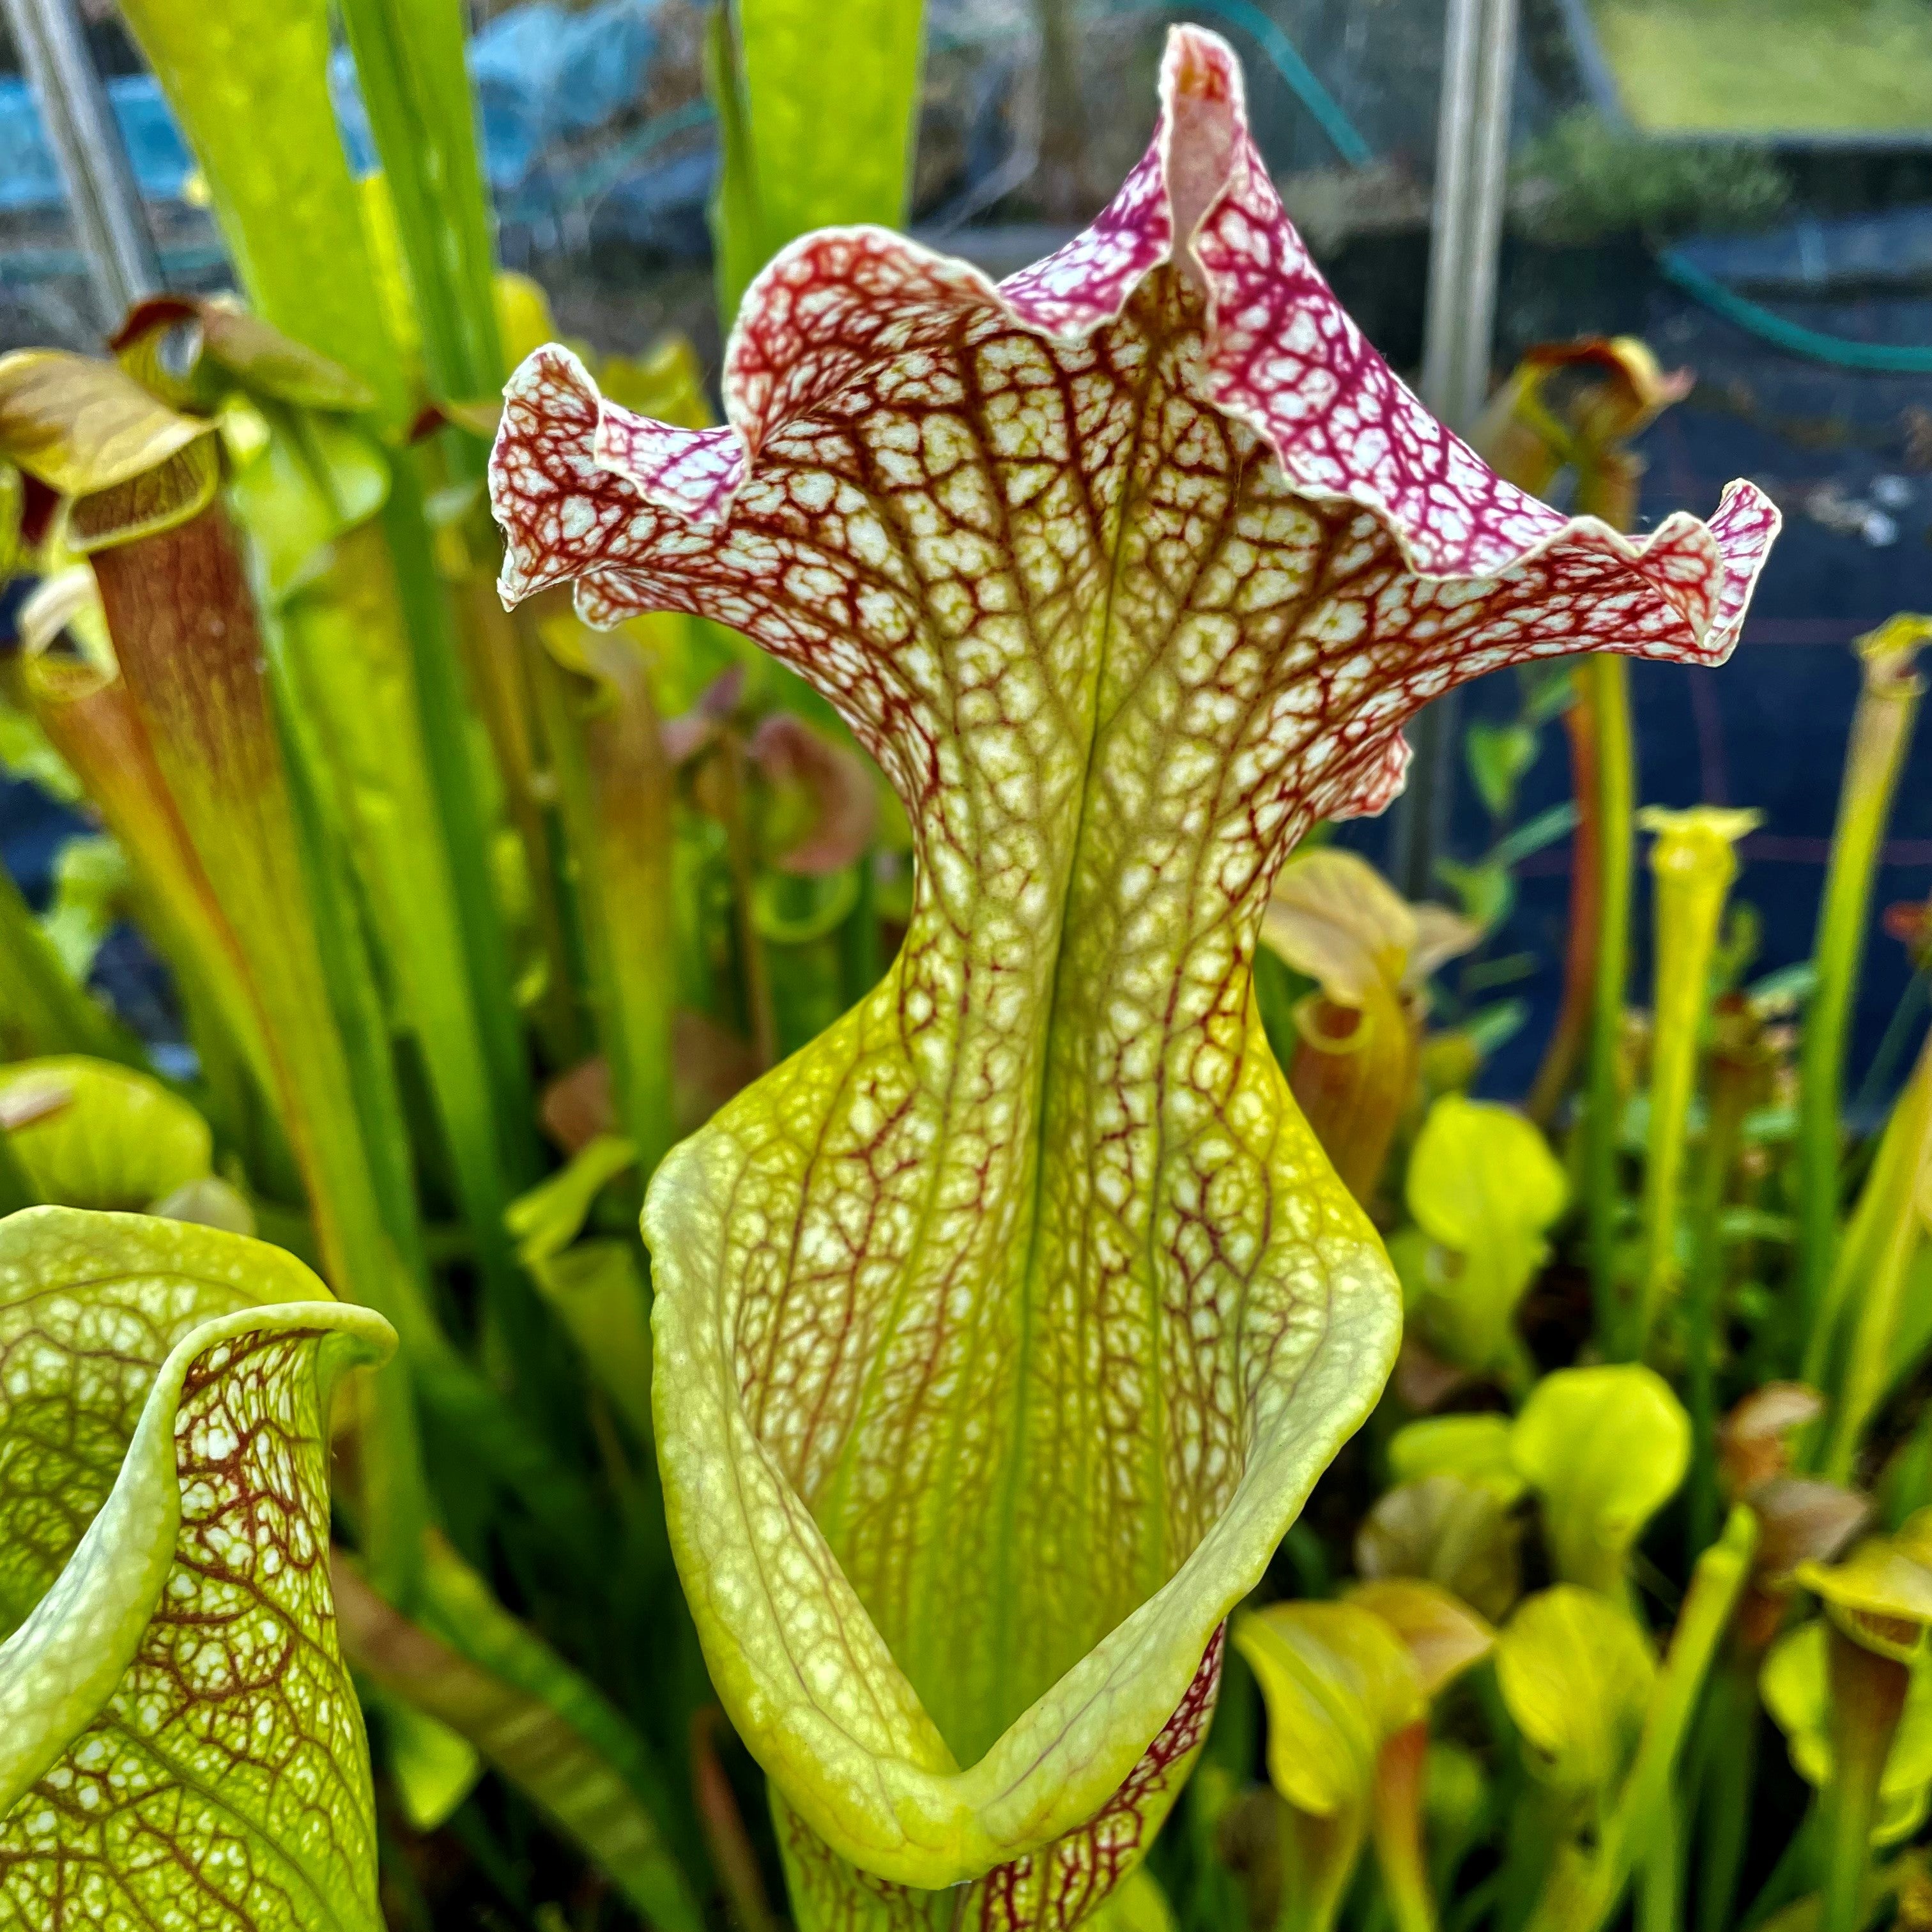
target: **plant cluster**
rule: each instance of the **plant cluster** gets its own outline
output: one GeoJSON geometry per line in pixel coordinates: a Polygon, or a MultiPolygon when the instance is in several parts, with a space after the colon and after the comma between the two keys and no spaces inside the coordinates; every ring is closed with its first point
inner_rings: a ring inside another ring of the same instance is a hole
{"type": "Polygon", "coordinates": [[[126,4],[196,149],[244,298],[145,302],[98,359],[36,350],[0,360],[4,568],[34,580],[4,676],[8,759],[89,815],[46,912],[0,890],[0,1928],[161,1924],[262,1932],[463,1925],[851,1929],[1563,1928],[1927,1924],[1924,1629],[1932,1621],[1931,1048],[1869,1142],[1843,1132],[1845,1044],[1877,852],[1916,710],[1916,619],[1872,638],[1814,964],[1804,986],[1753,977],[1748,921],[1726,909],[1747,814],[1636,812],[1624,656],[1715,665],[1735,642],[1777,515],[1750,484],[1636,538],[1633,435],[1682,391],[1635,343],[1584,342],[1532,356],[1468,448],[1432,421],[1360,338],[1280,211],[1225,44],[1192,28],[1170,38],[1154,146],[1092,228],[1000,286],[880,226],[902,212],[918,34],[904,5],[745,0],[716,19],[723,421],[682,345],[634,362],[557,344],[536,285],[493,272],[455,13],[349,0],[342,9],[384,171],[352,180],[331,118],[321,7],[126,4]],[[1402,777],[1403,719],[1463,679],[1514,665],[1522,712],[1466,746],[1497,835],[1443,907],[1409,905],[1325,828],[1386,806],[1402,777]],[[1470,1097],[1500,1018],[1488,946],[1523,854],[1574,826],[1576,890],[1565,1008],[1527,1112],[1470,1097]],[[140,1040],[88,988],[95,948],[127,919],[167,964],[190,1052],[140,1040]],[[1516,788],[1559,715],[1577,773],[1574,812],[1517,826],[1516,788]],[[1646,1016],[1628,1010],[1633,853],[1651,832],[1657,981],[1646,1016]]]}
{"type": "Polygon", "coordinates": [[[1616,126],[1594,108],[1580,107],[1566,112],[1525,146],[1513,168],[1511,213],[1524,232],[1540,242],[1577,246],[1634,233],[1656,242],[1675,239],[1699,225],[1719,230],[1748,230],[1767,225],[1784,210],[1790,196],[1790,182],[1763,143],[1711,136],[1681,140],[1616,126]]]}

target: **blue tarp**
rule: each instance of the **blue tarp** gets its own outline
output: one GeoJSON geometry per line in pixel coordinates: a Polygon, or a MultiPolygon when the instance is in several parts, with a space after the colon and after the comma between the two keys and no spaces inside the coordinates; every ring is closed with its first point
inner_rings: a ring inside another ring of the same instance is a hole
{"type": "MultiPolygon", "coordinates": [[[[501,15],[470,42],[469,62],[478,106],[486,176],[499,196],[513,194],[532,178],[548,148],[603,126],[640,101],[658,43],[652,0],[608,0],[580,12],[569,12],[549,0],[537,0],[501,15]]],[[[116,77],[106,87],[143,196],[155,200],[178,200],[193,164],[155,81],[145,75],[116,77]]],[[[64,200],[59,173],[28,84],[18,76],[0,76],[0,212],[52,212],[64,200]]],[[[352,165],[358,173],[372,171],[377,163],[350,56],[344,50],[331,61],[330,85],[352,165]]]]}
{"type": "MultiPolygon", "coordinates": [[[[116,76],[106,84],[109,99],[143,196],[158,200],[178,199],[193,164],[157,84],[148,75],[116,76]]],[[[28,83],[18,76],[0,76],[0,212],[14,213],[55,209],[64,197],[58,168],[28,83]]]]}
{"type": "MultiPolygon", "coordinates": [[[[536,0],[500,16],[470,43],[469,62],[480,123],[486,176],[498,195],[512,194],[528,182],[548,148],[562,140],[595,130],[639,102],[657,46],[653,0],[609,0],[580,12],[570,12],[548,0],[536,0]]],[[[350,52],[345,48],[331,60],[330,86],[352,166],[358,173],[373,171],[377,162],[350,52]]]]}

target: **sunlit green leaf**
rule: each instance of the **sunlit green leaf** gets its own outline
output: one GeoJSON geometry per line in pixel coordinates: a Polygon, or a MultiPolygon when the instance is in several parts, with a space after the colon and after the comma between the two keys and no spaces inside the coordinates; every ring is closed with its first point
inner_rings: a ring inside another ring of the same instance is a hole
{"type": "MultiPolygon", "coordinates": [[[[514,368],[530,353],[556,337],[557,332],[548,296],[540,283],[528,275],[500,268],[492,278],[493,301],[499,335],[507,365],[514,368]]],[[[628,404],[643,412],[661,413],[627,398],[628,404]]]]}
{"type": "MultiPolygon", "coordinates": [[[[337,560],[331,545],[380,509],[390,485],[389,469],[365,433],[354,426],[319,416],[303,416],[280,404],[268,404],[257,412],[267,434],[253,460],[237,467],[228,494],[260,555],[266,590],[277,602],[323,580],[337,560]]],[[[358,665],[381,658],[380,638],[365,642],[356,655],[358,665]]],[[[384,692],[371,694],[383,700],[375,716],[394,719],[395,699],[384,692]]],[[[370,620],[366,604],[356,612],[365,623],[370,620]]],[[[364,572],[381,568],[365,558],[364,572]]]]}
{"type": "Polygon", "coordinates": [[[816,227],[866,222],[896,227],[904,221],[920,61],[921,0],[857,0],[830,10],[800,0],[737,0],[730,10],[720,9],[720,32],[734,37],[726,85],[735,80],[735,104],[720,117],[725,130],[726,182],[713,220],[722,230],[721,309],[728,321],[750,277],[786,243],[816,227]],[[825,104],[838,102],[838,140],[825,140],[825,104]]]}
{"type": "Polygon", "coordinates": [[[1418,1316],[1424,1340],[1444,1358],[1478,1373],[1522,1369],[1522,1347],[1514,1328],[1516,1307],[1550,1252],[1546,1232],[1568,1205],[1567,1177],[1535,1125],[1510,1108],[1449,1094],[1432,1106],[1411,1156],[1406,1184],[1406,1201],[1415,1220],[1438,1246],[1428,1269],[1418,1316]]]}
{"type": "Polygon", "coordinates": [[[392,426],[402,427],[408,405],[328,88],[329,20],[322,0],[219,0],[219,4],[186,10],[166,0],[132,0],[122,12],[164,91],[202,172],[243,292],[259,316],[369,385],[392,426]]]}
{"type": "MultiPolygon", "coordinates": [[[[9,778],[29,782],[64,803],[75,804],[82,796],[82,788],[72,770],[56,750],[32,715],[0,696],[0,766],[9,778]]],[[[25,643],[25,622],[20,620],[25,643]]]]}
{"type": "Polygon", "coordinates": [[[492,290],[494,230],[465,52],[468,17],[461,8],[432,0],[344,0],[334,10],[349,41],[419,327],[425,376],[437,396],[476,398],[494,392],[505,371],[492,290]]]}
{"type": "Polygon", "coordinates": [[[1895,1375],[1912,1361],[1910,1353],[1928,1331],[1924,1298],[1912,1293],[1926,1280],[1924,1204],[1932,1196],[1932,1042],[1928,1042],[1892,1106],[1832,1268],[1820,1322],[1820,1340],[1838,1330],[1840,1346],[1830,1352],[1815,1344],[1807,1356],[1807,1366],[1816,1373],[1828,1352],[1840,1361],[1822,1469],[1840,1481],[1850,1478],[1864,1436],[1895,1375]]]}
{"type": "Polygon", "coordinates": [[[1516,786],[1536,759],[1539,747],[1539,735],[1531,725],[1516,720],[1498,724],[1477,719],[1468,726],[1464,737],[1464,757],[1481,800],[1493,819],[1505,817],[1514,802],[1516,786]]]}
{"type": "Polygon", "coordinates": [[[580,1149],[565,1166],[512,1204],[506,1218],[526,1262],[548,1259],[562,1253],[581,1232],[597,1196],[608,1184],[637,1163],[634,1144],[619,1136],[599,1135],[580,1149]]]}
{"type": "Polygon", "coordinates": [[[1511,1453],[1517,1468],[1540,1497],[1545,1533],[1558,1574],[1568,1581],[1615,1594],[1622,1594],[1628,1554],[1652,1516],[1675,1493],[1688,1468],[1690,1448],[1689,1419],[1670,1387],[1651,1370],[1634,1364],[1564,1370],[1544,1378],[1526,1402],[1512,1432],[1511,1453]]]}
{"type": "Polygon", "coordinates": [[[1393,1577],[1358,1583],[1348,1592],[1346,1600],[1380,1617],[1401,1636],[1416,1666],[1425,1698],[1433,1699],[1450,1683],[1490,1652],[1496,1634],[1487,1622],[1456,1594],[1432,1582],[1410,1577],[1393,1577]]]}
{"type": "Polygon", "coordinates": [[[86,836],[68,840],[62,848],[54,864],[54,897],[41,922],[70,974],[79,984],[86,984],[100,948],[118,916],[131,880],[126,856],[112,836],[86,836]]]}
{"type": "Polygon", "coordinates": [[[124,1066],[74,1056],[19,1062],[0,1069],[0,1113],[22,1123],[11,1130],[11,1144],[43,1200],[73,1208],[131,1210],[142,1208],[210,1172],[212,1141],[208,1126],[193,1107],[151,1077],[124,1066]]]}
{"type": "Polygon", "coordinates": [[[1532,1765],[1553,1783],[1576,1790],[1607,1793],[1625,1771],[1636,1742],[1657,1669],[1647,1640],[1628,1612],[1599,1592],[1561,1584],[1525,1600],[1498,1636],[1496,1676],[1508,1712],[1532,1750],[1532,1765]]]}
{"type": "Polygon", "coordinates": [[[582,1355],[588,1372],[644,1442],[651,1438],[650,1296],[633,1240],[582,1240],[557,1255],[528,1258],[527,1264],[539,1292],[563,1323],[582,1355]]]}
{"type": "Polygon", "coordinates": [[[280,1250],[163,1220],[47,1208],[0,1222],[0,1862],[7,1920],[40,1932],[180,1923],[191,1900],[197,1922],[270,1932],[378,1932],[374,1818],[361,1718],[338,1652],[327,1564],[326,1424],[329,1390],[343,1369],[382,1359],[394,1338],[380,1316],[331,1300],[319,1281],[280,1250]]]}
{"type": "Polygon", "coordinates": [[[1482,1760],[1473,1751],[1450,1741],[1439,1738],[1431,1741],[1426,1770],[1425,1808],[1432,1842],[1450,1854],[1458,1846],[1466,1846],[1482,1823],[1488,1798],[1488,1780],[1482,1760]]]}
{"type": "Polygon", "coordinates": [[[68,974],[56,950],[9,874],[0,866],[0,1046],[14,1057],[79,1052],[134,1065],[146,1065],[146,1057],[139,1042],[68,974]]]}
{"type": "Polygon", "coordinates": [[[1299,1810],[1324,1818],[1366,1804],[1372,1789],[1376,1759],[1386,1738],[1423,1714],[1426,1705],[1423,1676],[1407,1645],[1391,1624],[1370,1610],[1346,1603],[1277,1604],[1237,1619],[1232,1637],[1261,1686],[1268,1715],[1268,1770],[1278,1791],[1299,1810]]]}
{"type": "Polygon", "coordinates": [[[1492,859],[1472,865],[1444,858],[1436,861],[1436,875],[1455,892],[1464,916],[1473,925],[1485,932],[1496,929],[1505,922],[1515,902],[1516,889],[1513,876],[1506,866],[1492,859]]]}
{"type": "Polygon", "coordinates": [[[1440,1474],[1450,1474],[1492,1491],[1506,1507],[1522,1494],[1527,1479],[1516,1463],[1512,1449],[1511,1419],[1492,1412],[1429,1418],[1406,1424],[1390,1438],[1388,1451],[1390,1470],[1397,1483],[1410,1483],[1440,1474]]]}
{"type": "MultiPolygon", "coordinates": [[[[600,366],[599,380],[606,392],[640,415],[694,430],[711,426],[716,420],[705,388],[704,369],[688,338],[680,334],[668,336],[640,356],[607,356],[600,366]]],[[[552,328],[528,341],[526,348],[535,348],[555,334],[552,328]]]]}
{"type": "Polygon", "coordinates": [[[0,458],[0,583],[5,583],[20,572],[28,562],[30,547],[22,521],[26,488],[20,469],[13,463],[0,458]]]}
{"type": "Polygon", "coordinates": [[[406,1820],[417,1832],[431,1832],[444,1825],[466,1798],[482,1773],[483,1761],[474,1746],[462,1735],[400,1698],[375,1694],[380,1699],[382,1726],[388,1743],[387,1762],[406,1820]]]}

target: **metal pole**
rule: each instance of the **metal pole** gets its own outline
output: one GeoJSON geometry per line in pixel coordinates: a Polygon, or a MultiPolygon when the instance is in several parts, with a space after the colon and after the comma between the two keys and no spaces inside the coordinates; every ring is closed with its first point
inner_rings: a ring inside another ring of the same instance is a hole
{"type": "Polygon", "coordinates": [[[118,326],[130,306],[161,286],[158,258],[145,219],[137,187],[104,88],[94,66],[72,0],[4,0],[8,18],[57,160],[102,321],[109,330],[118,326]]]}
{"type": "MultiPolygon", "coordinates": [[[[1505,194],[1511,94],[1516,45],[1517,0],[1448,0],[1421,393],[1424,402],[1453,429],[1467,434],[1487,398],[1505,194]]],[[[1395,819],[1391,870],[1400,889],[1412,899],[1426,896],[1453,794],[1454,694],[1424,709],[1408,730],[1413,756],[1408,786],[1395,819]]]]}

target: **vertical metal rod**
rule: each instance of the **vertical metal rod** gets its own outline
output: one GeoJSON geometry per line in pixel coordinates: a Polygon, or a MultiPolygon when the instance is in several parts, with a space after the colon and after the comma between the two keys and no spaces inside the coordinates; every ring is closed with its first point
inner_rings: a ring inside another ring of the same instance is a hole
{"type": "Polygon", "coordinates": [[[58,166],[102,322],[112,330],[134,303],[162,286],[159,262],[126,152],[71,0],[4,0],[6,14],[58,166]]]}
{"type": "MultiPolygon", "coordinates": [[[[1516,44],[1517,0],[1448,0],[1421,391],[1424,402],[1452,428],[1466,434],[1478,416],[1488,392],[1505,194],[1511,94],[1516,44]]],[[[1390,868],[1400,889],[1412,899],[1426,896],[1453,795],[1455,701],[1452,694],[1423,710],[1408,729],[1413,756],[1408,786],[1395,819],[1390,868]]]]}
{"type": "Polygon", "coordinates": [[[1445,17],[1443,72],[1439,106],[1421,388],[1424,400],[1439,414],[1456,387],[1463,362],[1466,294],[1470,272],[1469,206],[1474,159],[1474,124],[1479,110],[1480,51],[1484,16],[1491,0],[1448,0],[1445,17]]]}

